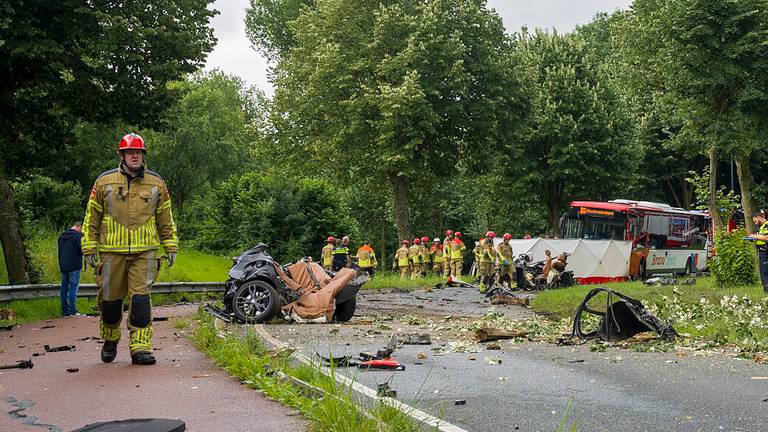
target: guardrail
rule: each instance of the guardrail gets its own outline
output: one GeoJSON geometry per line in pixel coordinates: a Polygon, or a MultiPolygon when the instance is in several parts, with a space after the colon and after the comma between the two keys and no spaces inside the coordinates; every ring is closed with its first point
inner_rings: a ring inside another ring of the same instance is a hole
{"type": "MultiPolygon", "coordinates": [[[[30,284],[28,285],[20,285],[0,286],[0,301],[7,301],[12,300],[57,297],[60,295],[60,284],[30,284]]],[[[226,285],[222,282],[171,282],[169,283],[155,283],[150,291],[154,293],[164,294],[182,292],[223,292],[226,285]]],[[[78,293],[78,297],[95,297],[99,291],[95,284],[81,284],[78,293]]]]}

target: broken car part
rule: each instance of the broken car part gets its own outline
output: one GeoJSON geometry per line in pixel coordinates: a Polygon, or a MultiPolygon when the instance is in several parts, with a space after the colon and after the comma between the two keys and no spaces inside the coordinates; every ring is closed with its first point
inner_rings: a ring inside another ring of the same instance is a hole
{"type": "Polygon", "coordinates": [[[19,361],[15,364],[9,365],[4,365],[0,366],[0,370],[15,369],[29,369],[33,368],[33,364],[31,360],[31,359],[27,360],[23,360],[19,361]]]}

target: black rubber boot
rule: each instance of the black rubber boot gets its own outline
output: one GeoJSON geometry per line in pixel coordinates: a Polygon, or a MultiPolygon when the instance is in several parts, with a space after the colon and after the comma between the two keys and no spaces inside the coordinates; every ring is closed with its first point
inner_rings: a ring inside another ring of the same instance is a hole
{"type": "Polygon", "coordinates": [[[132,364],[147,365],[154,365],[156,362],[156,360],[152,353],[144,351],[138,351],[131,354],[132,364]]]}
{"type": "Polygon", "coordinates": [[[111,341],[105,341],[102,347],[101,352],[101,358],[102,362],[109,363],[113,361],[116,357],[117,353],[117,342],[111,341]]]}

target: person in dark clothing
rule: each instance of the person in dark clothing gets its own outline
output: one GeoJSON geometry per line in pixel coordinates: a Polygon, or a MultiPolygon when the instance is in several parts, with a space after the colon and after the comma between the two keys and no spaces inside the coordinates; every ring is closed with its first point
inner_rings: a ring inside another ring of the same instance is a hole
{"type": "Polygon", "coordinates": [[[82,265],[82,251],[81,247],[82,229],[82,222],[76,221],[71,228],[62,233],[58,239],[58,258],[61,275],[61,284],[60,295],[62,316],[83,316],[76,309],[76,299],[80,281],[80,276],[82,265]]]}

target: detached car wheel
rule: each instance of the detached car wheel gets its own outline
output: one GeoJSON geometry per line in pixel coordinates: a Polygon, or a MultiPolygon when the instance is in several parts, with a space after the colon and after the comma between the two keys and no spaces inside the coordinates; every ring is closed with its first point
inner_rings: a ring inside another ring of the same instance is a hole
{"type": "Polygon", "coordinates": [[[243,322],[252,323],[262,323],[267,321],[274,317],[281,307],[280,300],[277,293],[271,285],[262,281],[249,281],[240,286],[236,291],[232,299],[232,309],[237,319],[243,322]]]}
{"type": "Polygon", "coordinates": [[[342,303],[336,305],[333,317],[334,321],[341,322],[346,322],[352,319],[354,315],[356,308],[356,297],[353,297],[348,300],[342,303]]]}

